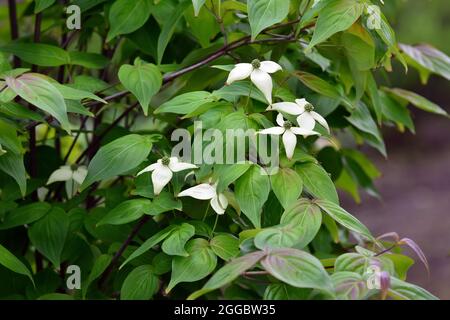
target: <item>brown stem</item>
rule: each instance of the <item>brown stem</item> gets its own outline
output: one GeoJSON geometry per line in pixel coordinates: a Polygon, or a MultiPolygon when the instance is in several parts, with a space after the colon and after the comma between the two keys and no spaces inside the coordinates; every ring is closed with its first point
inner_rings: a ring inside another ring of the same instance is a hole
{"type": "Polygon", "coordinates": [[[66,163],[68,160],[76,144],[76,143],[82,132],[89,117],[85,115],[81,121],[79,129],[66,154],[64,158],[63,163],[66,163]]]}
{"type": "Polygon", "coordinates": [[[395,248],[397,245],[397,243],[395,243],[395,244],[380,252],[376,254],[375,255],[375,256],[379,256],[388,252],[395,248]]]}
{"type": "Polygon", "coordinates": [[[92,150],[96,149],[104,136],[113,128],[135,108],[138,104],[139,103],[134,103],[134,104],[130,106],[116,119],[100,134],[94,138],[94,139],[88,147],[83,151],[81,155],[77,158],[76,163],[79,163],[86,155],[90,154],[92,150]]]}
{"type": "Polygon", "coordinates": [[[109,277],[118,261],[121,256],[133,239],[145,224],[150,218],[148,215],[145,215],[136,225],[130,233],[129,235],[117,252],[115,254],[112,259],[110,263],[103,273],[99,281],[99,287],[102,288],[104,287],[109,277]]]}
{"type": "MultiPolygon", "coordinates": [[[[231,51],[243,46],[254,44],[276,42],[289,42],[296,41],[294,37],[284,38],[272,38],[257,40],[251,40],[250,36],[246,36],[224,46],[202,60],[194,64],[175,72],[168,74],[163,77],[163,84],[166,84],[183,75],[204,66],[218,58],[227,54],[231,51]]],[[[129,91],[122,91],[103,98],[106,101],[110,101],[122,98],[130,93],[129,91]]],[[[267,31],[291,25],[296,23],[300,20],[297,19],[283,24],[277,24],[264,30],[267,31]]],[[[86,104],[86,107],[97,107],[102,102],[94,101],[86,104]]],[[[35,121],[27,125],[27,129],[34,127],[42,122],[35,121]]],[[[44,121],[49,121],[52,117],[47,116],[44,121]]]]}
{"type": "MultiPolygon", "coordinates": [[[[34,178],[38,175],[37,168],[37,161],[36,132],[36,128],[34,127],[29,129],[29,160],[30,176],[34,178]]],[[[34,41],[36,43],[40,42],[42,17],[41,13],[37,13],[35,17],[34,41]]],[[[34,201],[37,201],[38,198],[37,191],[34,191],[31,196],[34,201]]],[[[29,108],[32,112],[37,109],[31,104],[29,104],[29,108]]],[[[37,71],[37,65],[32,65],[32,71],[35,72],[37,71]]]]}
{"type": "MultiPolygon", "coordinates": [[[[18,39],[19,36],[19,32],[17,18],[17,10],[16,1],[14,0],[8,0],[9,14],[10,27],[11,39],[14,40],[18,39]]],[[[14,68],[19,68],[20,66],[20,59],[16,56],[15,55],[13,59],[14,68]]]]}

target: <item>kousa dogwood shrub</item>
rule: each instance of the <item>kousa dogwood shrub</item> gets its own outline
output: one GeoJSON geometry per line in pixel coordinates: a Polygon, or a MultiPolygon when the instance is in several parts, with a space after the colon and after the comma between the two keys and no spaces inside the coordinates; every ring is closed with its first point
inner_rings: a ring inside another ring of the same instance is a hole
{"type": "Polygon", "coordinates": [[[429,45],[398,44],[393,30],[383,13],[382,2],[365,0],[72,0],[11,0],[0,7],[0,298],[22,299],[437,299],[431,293],[407,281],[407,270],[419,259],[428,268],[425,256],[414,241],[387,230],[385,235],[374,235],[357,218],[340,206],[338,191],[349,193],[358,203],[361,191],[377,196],[373,181],[381,174],[358,147],[366,144],[387,156],[381,129],[388,127],[415,132],[410,107],[448,117],[446,111],[424,97],[405,89],[388,87],[389,74],[417,69],[425,85],[430,75],[450,78],[449,57],[429,45]],[[411,257],[402,252],[408,246],[417,254],[411,257]]]}

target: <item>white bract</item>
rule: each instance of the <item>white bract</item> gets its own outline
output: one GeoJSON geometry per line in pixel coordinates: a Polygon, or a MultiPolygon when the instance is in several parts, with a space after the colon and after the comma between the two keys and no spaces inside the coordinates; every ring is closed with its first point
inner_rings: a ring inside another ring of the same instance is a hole
{"type": "Polygon", "coordinates": [[[178,158],[174,157],[169,158],[164,156],[163,158],[141,170],[137,175],[138,176],[144,173],[153,171],[151,177],[153,185],[154,193],[155,195],[159,195],[163,188],[169,183],[173,176],[173,172],[177,172],[189,169],[194,169],[198,167],[194,165],[189,163],[179,162],[178,158]]]}
{"type": "Polygon", "coordinates": [[[234,68],[230,72],[226,84],[229,85],[235,81],[246,79],[250,76],[252,83],[261,91],[270,105],[272,102],[272,92],[273,86],[271,77],[269,74],[277,71],[282,70],[281,66],[275,62],[269,61],[260,61],[256,59],[249,63],[242,63],[236,64],[234,68]]]}
{"type": "Polygon", "coordinates": [[[274,127],[262,130],[257,133],[262,134],[267,134],[282,135],[282,138],[286,153],[286,156],[290,159],[292,158],[297,143],[297,139],[296,135],[301,135],[305,137],[312,135],[319,135],[319,133],[305,128],[294,127],[290,121],[285,121],[282,114],[280,112],[275,120],[280,127],[274,127]]]}
{"type": "Polygon", "coordinates": [[[303,98],[301,99],[296,99],[295,103],[291,102],[285,102],[275,103],[268,107],[267,110],[274,110],[297,116],[297,121],[299,126],[304,129],[313,130],[315,126],[316,121],[321,125],[329,132],[330,132],[329,126],[324,118],[318,113],[314,111],[314,107],[307,100],[303,98]]]}
{"type": "Polygon", "coordinates": [[[179,193],[178,197],[188,196],[196,199],[203,200],[210,200],[210,204],[213,209],[216,213],[220,215],[224,214],[226,209],[228,205],[228,201],[226,197],[223,193],[218,193],[216,189],[217,188],[217,184],[212,185],[207,183],[203,183],[185,190],[179,193]]]}
{"type": "Polygon", "coordinates": [[[86,177],[88,171],[86,167],[84,166],[69,165],[65,165],[54,171],[50,176],[48,182],[47,180],[47,185],[51,184],[55,182],[65,182],[65,186],[68,197],[70,198],[75,195],[78,188],[83,182],[86,177]]]}

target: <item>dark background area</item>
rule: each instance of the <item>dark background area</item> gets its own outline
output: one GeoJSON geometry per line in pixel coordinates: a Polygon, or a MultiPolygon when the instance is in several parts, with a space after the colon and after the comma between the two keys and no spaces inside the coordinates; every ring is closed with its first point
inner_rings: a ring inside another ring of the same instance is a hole
{"type": "MultiPolygon", "coordinates": [[[[430,267],[430,276],[412,251],[408,251],[417,262],[410,270],[408,280],[425,288],[442,299],[450,299],[450,119],[415,110],[411,105],[412,116],[416,127],[416,134],[398,132],[392,128],[383,128],[389,158],[384,158],[369,148],[362,148],[370,157],[383,174],[375,183],[382,197],[381,200],[363,194],[361,204],[356,204],[348,195],[342,195],[342,205],[364,222],[376,236],[393,230],[403,237],[409,237],[418,243],[427,257],[430,267]]],[[[409,44],[428,43],[449,55],[450,51],[450,6],[448,0],[388,0],[384,9],[397,32],[398,41],[409,44]]],[[[410,70],[406,76],[401,66],[396,66],[395,73],[390,75],[391,85],[417,92],[450,112],[450,82],[437,76],[432,76],[426,86],[421,85],[416,71],[410,70]]]]}

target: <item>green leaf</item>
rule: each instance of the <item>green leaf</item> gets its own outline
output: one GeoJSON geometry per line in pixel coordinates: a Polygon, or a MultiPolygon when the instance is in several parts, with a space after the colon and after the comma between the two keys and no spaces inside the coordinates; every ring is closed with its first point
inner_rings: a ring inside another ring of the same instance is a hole
{"type": "Polygon", "coordinates": [[[361,101],[359,101],[357,108],[353,109],[353,110],[350,116],[346,118],[353,126],[370,136],[376,142],[379,147],[380,152],[384,155],[386,155],[385,145],[380,131],[377,126],[377,125],[371,115],[369,110],[365,104],[361,101]]]}
{"type": "Polygon", "coordinates": [[[36,14],[44,10],[54,4],[55,0],[35,0],[35,4],[34,13],[36,14]]]}
{"type": "Polygon", "coordinates": [[[215,269],[217,262],[217,258],[213,251],[209,246],[209,243],[203,239],[193,239],[185,246],[189,256],[185,257],[176,256],[172,259],[172,272],[170,281],[166,291],[168,293],[178,284],[182,282],[194,282],[203,279],[215,269]]]}
{"type": "Polygon", "coordinates": [[[389,93],[403,100],[407,101],[416,107],[427,112],[433,113],[441,115],[448,116],[448,113],[443,109],[434,103],[416,93],[404,89],[396,88],[386,88],[382,88],[389,93]]]}
{"type": "Polygon", "coordinates": [[[277,174],[270,176],[273,191],[283,207],[283,208],[287,208],[294,202],[298,199],[302,191],[303,187],[303,181],[299,175],[293,170],[289,168],[280,168],[277,174]]]}
{"type": "Polygon", "coordinates": [[[321,199],[314,202],[325,212],[329,215],[337,222],[343,226],[366,237],[370,240],[374,240],[374,239],[367,227],[363,225],[360,221],[335,203],[325,199],[321,199]]]}
{"type": "Polygon", "coordinates": [[[305,72],[301,71],[297,71],[293,73],[303,84],[312,90],[321,94],[327,97],[340,100],[341,96],[337,88],[326,81],[310,73],[305,72]]]}
{"type": "Polygon", "coordinates": [[[367,92],[370,98],[372,103],[372,107],[375,113],[378,124],[381,124],[383,109],[383,104],[381,96],[376,82],[374,77],[373,77],[372,73],[367,73],[367,92]]]}
{"type": "Polygon", "coordinates": [[[20,274],[27,276],[33,283],[34,286],[34,281],[31,273],[29,269],[17,258],[9,251],[4,247],[0,244],[0,264],[14,272],[20,274]]]}
{"type": "Polygon", "coordinates": [[[191,10],[186,10],[184,14],[185,15],[185,19],[192,33],[202,47],[206,48],[210,46],[211,39],[214,39],[215,35],[220,31],[220,27],[215,18],[205,7],[197,15],[191,10]]]}
{"type": "MultiPolygon", "coordinates": [[[[0,103],[0,112],[14,118],[25,120],[43,121],[43,119],[44,119],[42,115],[36,112],[32,111],[17,103],[13,102],[7,102],[5,103],[0,103]]],[[[7,89],[3,91],[7,91],[7,90],[12,92],[12,90],[8,89],[7,89]]]]}
{"type": "Polygon", "coordinates": [[[391,286],[389,290],[389,295],[396,299],[407,300],[438,300],[438,298],[424,289],[420,287],[403,281],[394,277],[391,277],[391,286]]]}
{"type": "Polygon", "coordinates": [[[164,113],[189,114],[204,104],[211,102],[214,100],[210,93],[205,91],[194,91],[183,94],[177,96],[161,105],[155,110],[155,114],[164,113]]]}
{"type": "Polygon", "coordinates": [[[333,286],[330,277],[318,259],[309,253],[295,249],[277,249],[268,253],[261,261],[262,266],[273,276],[281,281],[298,288],[313,288],[329,292],[333,292],[333,286]]]}
{"type": "Polygon", "coordinates": [[[100,54],[95,53],[75,51],[70,51],[72,52],[68,52],[70,60],[70,65],[78,65],[90,69],[102,69],[106,67],[110,62],[107,58],[100,54]]]}
{"type": "Polygon", "coordinates": [[[289,0],[247,0],[247,6],[248,16],[251,28],[252,34],[252,39],[255,39],[258,34],[264,29],[277,23],[281,22],[288,15],[290,2],[289,0]]]}
{"type": "Polygon", "coordinates": [[[22,196],[25,196],[27,187],[27,178],[24,163],[23,155],[18,155],[11,152],[8,152],[0,157],[0,170],[4,172],[13,178],[17,183],[20,189],[22,196]]]}
{"type": "Polygon", "coordinates": [[[49,293],[43,295],[36,299],[39,300],[46,300],[57,301],[70,300],[74,300],[74,297],[70,295],[66,294],[58,293],[49,293]]]}
{"type": "Polygon", "coordinates": [[[280,220],[280,223],[285,224],[290,224],[295,226],[299,229],[299,233],[300,237],[297,241],[297,246],[302,247],[306,246],[315,236],[319,229],[321,224],[322,218],[319,207],[309,200],[307,199],[300,199],[285,210],[280,220]]]}
{"type": "Polygon", "coordinates": [[[280,225],[265,229],[257,234],[254,241],[256,247],[260,249],[269,248],[290,248],[288,247],[303,248],[306,246],[313,240],[320,228],[322,220],[322,215],[318,206],[306,199],[301,199],[289,206],[283,214],[280,221],[280,225]]]}
{"type": "Polygon", "coordinates": [[[245,173],[253,165],[250,163],[239,163],[237,164],[218,164],[214,166],[214,176],[217,182],[217,192],[221,192],[226,189],[229,185],[235,181],[245,173]]]}
{"type": "Polygon", "coordinates": [[[150,265],[143,265],[136,268],[128,274],[122,285],[120,296],[120,300],[147,300],[152,299],[153,295],[157,293],[159,287],[159,283],[158,278],[153,272],[153,267],[150,265]]]}
{"type": "Polygon", "coordinates": [[[151,99],[160,89],[162,82],[162,77],[160,71],[155,65],[144,62],[137,58],[134,65],[122,65],[118,75],[121,82],[127,90],[131,91],[137,98],[146,116],[148,113],[148,109],[151,99]]]}
{"type": "Polygon", "coordinates": [[[104,103],[106,104],[107,102],[96,95],[88,91],[77,89],[66,85],[62,85],[58,83],[52,83],[52,84],[62,95],[64,99],[72,100],[76,100],[79,101],[85,99],[89,99],[104,103]]]}
{"type": "Polygon", "coordinates": [[[273,248],[286,248],[293,247],[296,243],[300,236],[298,230],[300,230],[293,225],[287,224],[282,224],[269,228],[264,229],[255,236],[254,242],[255,246],[260,249],[273,248]]]}
{"type": "Polygon", "coordinates": [[[311,48],[327,39],[336,33],[347,29],[354,24],[363,12],[364,4],[360,3],[355,0],[330,0],[320,12],[316,24],[313,36],[307,48],[311,48]]]}
{"type": "Polygon", "coordinates": [[[86,283],[83,283],[82,288],[82,296],[84,300],[85,298],[87,293],[90,285],[93,281],[100,277],[109,265],[111,263],[112,257],[112,256],[107,254],[103,254],[99,256],[98,256],[86,281],[86,283]]]}
{"type": "Polygon", "coordinates": [[[115,176],[120,175],[135,168],[146,159],[152,148],[152,136],[143,136],[136,134],[130,134],[117,139],[100,148],[100,149],[89,164],[88,173],[81,187],[81,191],[85,189],[94,182],[111,178],[115,176]]]}
{"type": "Polygon", "coordinates": [[[109,1],[107,0],[74,0],[73,2],[74,4],[79,6],[81,10],[81,12],[84,12],[104,2],[109,1]]]}
{"type": "Polygon", "coordinates": [[[172,255],[181,256],[185,257],[189,255],[187,251],[185,250],[185,246],[187,242],[190,238],[194,236],[195,232],[195,228],[191,225],[187,223],[183,223],[180,225],[175,227],[175,228],[171,233],[164,241],[162,244],[162,251],[168,255],[172,255]]]}
{"type": "Polygon", "coordinates": [[[408,62],[412,61],[414,66],[418,65],[433,73],[437,74],[443,77],[448,80],[450,80],[450,58],[444,53],[429,45],[425,44],[418,45],[414,46],[403,44],[399,44],[400,49],[407,55],[409,61],[408,62]]]}
{"type": "Polygon", "coordinates": [[[17,135],[17,131],[15,127],[7,122],[0,119],[0,144],[2,145],[10,151],[16,154],[20,155],[23,151],[22,144],[20,140],[17,135]]]}
{"type": "Polygon", "coordinates": [[[115,37],[122,34],[129,34],[143,26],[150,16],[152,8],[152,0],[137,0],[133,1],[125,0],[117,0],[111,7],[109,14],[109,19],[110,29],[106,41],[109,42],[115,37]]]}
{"type": "Polygon", "coordinates": [[[51,205],[47,203],[43,202],[38,202],[36,203],[29,204],[13,210],[7,214],[0,225],[0,230],[8,229],[27,224],[30,224],[40,219],[48,213],[51,209],[51,205]]]}
{"type": "MultiPolygon", "coordinates": [[[[166,21],[165,21],[158,39],[157,50],[157,59],[158,65],[161,64],[164,53],[167,46],[172,36],[179,21],[184,14],[185,10],[191,5],[188,0],[177,5],[174,10],[169,16],[166,21]]],[[[129,1],[125,0],[123,1],[129,1]]]]}
{"type": "Polygon", "coordinates": [[[0,47],[0,51],[1,51],[13,54],[18,57],[22,60],[31,64],[46,67],[54,67],[64,65],[70,63],[70,57],[68,53],[64,50],[56,46],[46,44],[28,43],[22,43],[16,42],[0,47]]]}
{"type": "Polygon", "coordinates": [[[342,271],[338,272],[335,272],[331,277],[334,285],[336,289],[336,296],[341,300],[359,300],[363,299],[366,295],[368,290],[366,282],[360,274],[353,272],[342,271]]]}
{"type": "Polygon", "coordinates": [[[151,207],[150,208],[149,212],[145,213],[152,216],[156,216],[162,213],[174,210],[182,211],[182,204],[180,200],[179,199],[175,199],[173,195],[171,193],[167,192],[163,192],[156,196],[153,200],[153,202],[151,207]]]}
{"type": "Polygon", "coordinates": [[[258,165],[254,165],[244,173],[235,183],[235,191],[236,199],[242,211],[257,229],[261,226],[261,212],[264,204],[268,198],[270,190],[270,182],[268,177],[258,165]]]}
{"type": "Polygon", "coordinates": [[[152,205],[151,201],[147,199],[133,199],[121,203],[113,209],[106,214],[97,224],[97,226],[106,224],[119,225],[128,223],[136,220],[140,218],[145,214],[149,212],[152,205]]]}
{"type": "Polygon", "coordinates": [[[56,268],[59,268],[61,260],[60,261],[61,256],[69,229],[69,219],[67,214],[61,208],[53,207],[51,211],[38,221],[31,226],[28,231],[29,237],[31,242],[36,248],[40,252],[51,261],[56,268]]]}
{"type": "Polygon", "coordinates": [[[224,260],[227,261],[238,256],[240,252],[239,245],[239,240],[235,237],[229,234],[220,234],[212,238],[210,242],[211,247],[215,254],[224,260]]]}
{"type": "Polygon", "coordinates": [[[29,73],[28,74],[24,74],[16,78],[7,77],[6,82],[9,88],[26,101],[47,112],[57,119],[61,124],[62,128],[70,132],[70,125],[67,114],[67,109],[66,104],[62,95],[55,86],[54,86],[39,74],[29,73]]]}
{"type": "Polygon", "coordinates": [[[251,90],[252,86],[251,82],[247,81],[238,81],[214,91],[212,94],[228,101],[232,102],[236,102],[242,96],[250,96],[250,98],[254,99],[263,103],[267,103],[266,99],[260,90],[251,90]]]}
{"type": "Polygon", "coordinates": [[[83,105],[80,101],[72,100],[66,100],[67,112],[69,113],[73,113],[78,114],[85,115],[89,117],[94,117],[96,116],[85,107],[83,105]]]}
{"type": "Polygon", "coordinates": [[[203,288],[192,293],[187,299],[192,300],[196,299],[202,295],[214,290],[218,289],[224,286],[238,278],[242,273],[251,268],[257,263],[264,257],[265,253],[261,251],[256,251],[258,252],[253,252],[241,257],[232,260],[226,264],[213,275],[206,283],[203,288]]]}
{"type": "Polygon", "coordinates": [[[155,246],[169,236],[176,226],[172,225],[171,225],[158,232],[148,239],[137,249],[130,255],[120,267],[120,269],[124,267],[127,263],[143,254],[154,247],[155,246]]]}
{"type": "Polygon", "coordinates": [[[200,11],[200,10],[204,4],[205,4],[206,0],[192,0],[193,5],[194,9],[194,12],[195,16],[199,16],[198,15],[200,11]]]}
{"type": "Polygon", "coordinates": [[[339,272],[346,271],[355,272],[361,275],[366,274],[369,266],[374,265],[378,265],[382,270],[394,274],[394,266],[392,261],[382,256],[376,257],[374,252],[370,251],[362,251],[360,247],[356,247],[356,249],[361,251],[361,253],[355,252],[343,254],[337,257],[334,264],[334,268],[335,272],[339,272]]]}
{"type": "Polygon", "coordinates": [[[382,103],[382,112],[383,116],[387,119],[395,122],[401,126],[403,125],[407,128],[414,133],[415,131],[414,124],[409,111],[406,107],[383,91],[379,91],[380,99],[382,103]]]}
{"type": "Polygon", "coordinates": [[[303,180],[304,187],[310,193],[314,196],[321,199],[326,199],[335,203],[339,203],[338,195],[335,187],[329,175],[319,164],[311,163],[302,163],[295,166],[296,171],[303,180]]]}
{"type": "Polygon", "coordinates": [[[268,286],[265,291],[263,299],[266,300],[307,300],[311,291],[307,289],[293,287],[283,283],[273,283],[268,286]]]}
{"type": "Polygon", "coordinates": [[[358,70],[363,71],[369,70],[374,67],[375,63],[375,45],[369,33],[365,30],[363,26],[359,24],[354,24],[348,31],[343,33],[341,40],[347,55],[350,63],[354,64],[358,70]]]}
{"type": "Polygon", "coordinates": [[[399,254],[392,253],[385,255],[385,257],[393,262],[395,270],[395,275],[401,280],[405,280],[407,277],[407,273],[410,268],[414,265],[415,261],[411,258],[405,255],[399,254]]]}

